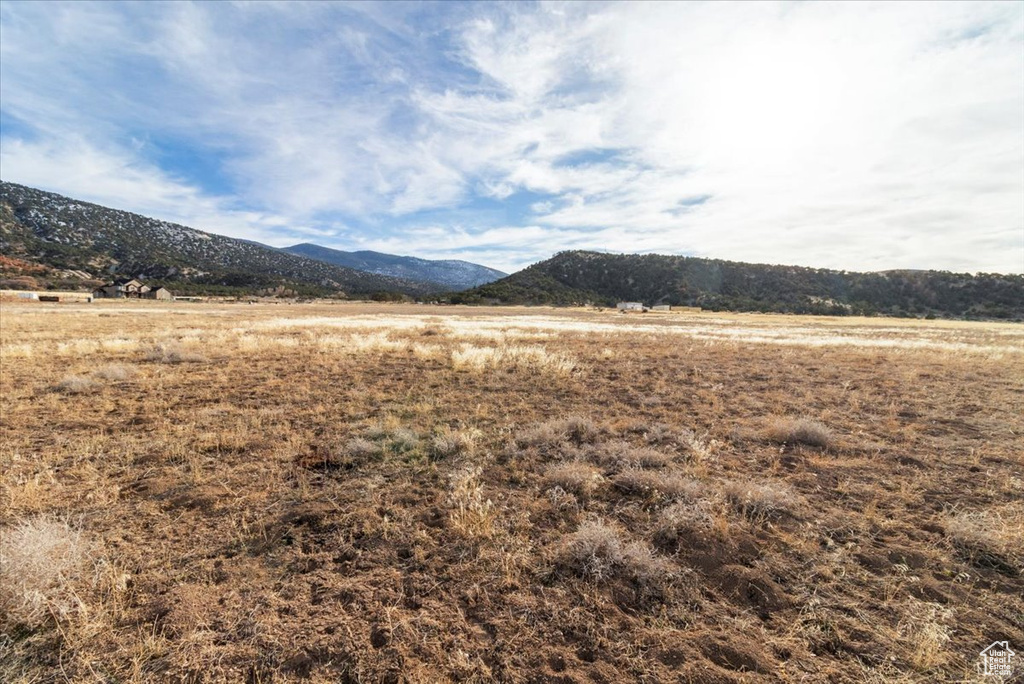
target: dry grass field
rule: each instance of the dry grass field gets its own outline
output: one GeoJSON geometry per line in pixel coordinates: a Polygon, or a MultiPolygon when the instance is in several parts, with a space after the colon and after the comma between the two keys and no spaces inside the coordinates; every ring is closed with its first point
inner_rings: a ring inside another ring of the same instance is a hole
{"type": "Polygon", "coordinates": [[[362,305],[2,304],[0,469],[0,682],[889,682],[1000,681],[977,674],[977,653],[995,640],[1008,640],[1024,662],[1024,330],[1021,325],[743,315],[620,314],[577,310],[362,305]]]}

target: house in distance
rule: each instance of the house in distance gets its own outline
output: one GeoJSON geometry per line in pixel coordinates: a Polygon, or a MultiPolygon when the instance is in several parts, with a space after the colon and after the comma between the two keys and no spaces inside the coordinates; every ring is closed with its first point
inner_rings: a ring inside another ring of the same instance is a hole
{"type": "Polygon", "coordinates": [[[109,284],[97,288],[93,293],[93,298],[129,298],[144,299],[173,300],[173,294],[163,286],[151,287],[134,278],[128,279],[119,279],[109,284]]]}

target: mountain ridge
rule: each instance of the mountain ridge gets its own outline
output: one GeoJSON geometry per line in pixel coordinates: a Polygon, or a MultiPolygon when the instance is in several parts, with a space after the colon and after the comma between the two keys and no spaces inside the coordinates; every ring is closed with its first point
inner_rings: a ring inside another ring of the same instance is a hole
{"type": "Polygon", "coordinates": [[[447,290],[462,290],[495,281],[510,274],[464,260],[429,260],[416,257],[395,255],[368,250],[344,251],[309,243],[300,243],[281,250],[289,253],[367,272],[436,284],[447,290]]]}
{"type": "MultiPolygon", "coordinates": [[[[84,272],[94,279],[82,279],[82,286],[117,275],[141,276],[173,287],[178,291],[283,293],[319,295],[368,295],[382,293],[411,296],[419,296],[445,289],[441,286],[361,271],[295,255],[256,242],[222,236],[189,227],[124,211],[5,181],[0,181],[0,250],[5,256],[64,272],[84,272]]],[[[28,277],[10,269],[5,276],[28,277]]]]}

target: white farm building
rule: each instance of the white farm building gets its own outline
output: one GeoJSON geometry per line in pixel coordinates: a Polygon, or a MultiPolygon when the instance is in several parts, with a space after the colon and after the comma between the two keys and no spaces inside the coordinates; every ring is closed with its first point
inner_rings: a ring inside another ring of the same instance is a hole
{"type": "Polygon", "coordinates": [[[617,305],[617,309],[620,311],[639,311],[641,312],[645,310],[644,305],[640,302],[619,302],[617,305]]]}

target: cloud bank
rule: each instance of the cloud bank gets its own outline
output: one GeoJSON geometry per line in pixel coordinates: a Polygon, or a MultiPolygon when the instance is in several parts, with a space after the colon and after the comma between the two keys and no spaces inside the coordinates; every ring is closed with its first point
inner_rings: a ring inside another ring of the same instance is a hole
{"type": "Polygon", "coordinates": [[[113,4],[4,2],[0,9],[0,173],[6,179],[216,232],[281,246],[304,240],[344,249],[376,249],[433,258],[464,258],[511,271],[564,249],[673,253],[845,269],[934,268],[961,271],[1024,272],[1024,7],[1018,3],[546,4],[113,4]]]}

